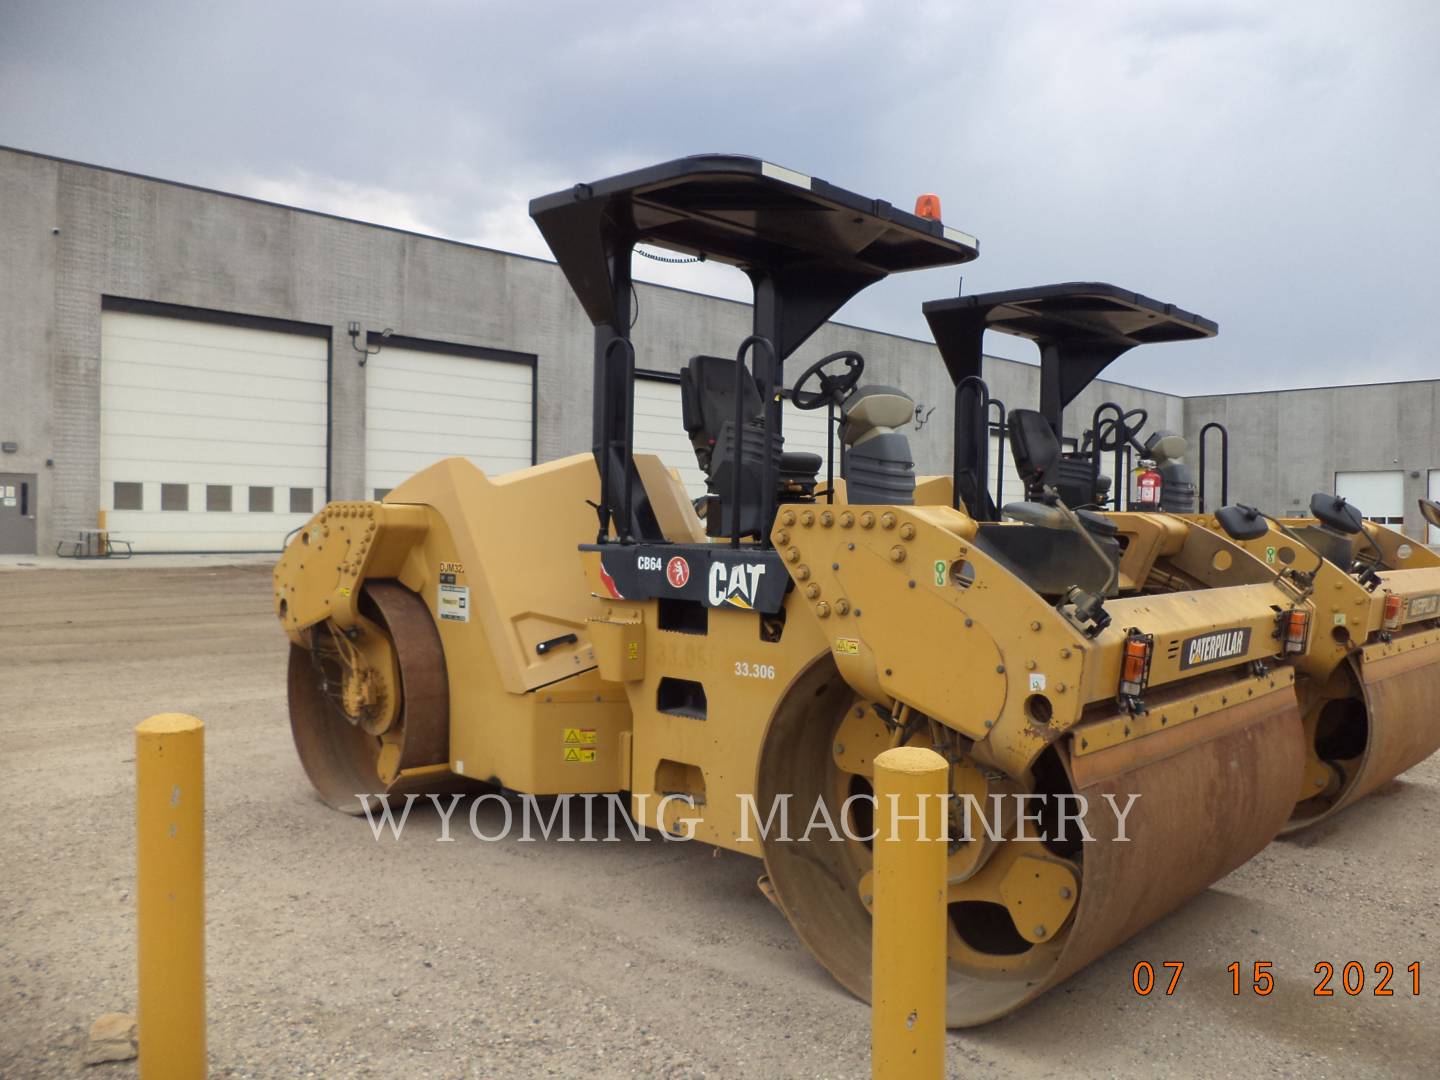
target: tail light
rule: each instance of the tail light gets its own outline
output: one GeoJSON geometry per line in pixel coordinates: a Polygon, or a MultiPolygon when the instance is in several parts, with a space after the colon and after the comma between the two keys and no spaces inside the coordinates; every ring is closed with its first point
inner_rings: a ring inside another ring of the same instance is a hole
{"type": "Polygon", "coordinates": [[[1386,595],[1383,613],[1383,630],[1398,630],[1402,624],[1405,611],[1405,601],[1402,596],[1392,593],[1386,595]]]}
{"type": "Polygon", "coordinates": [[[1142,695],[1147,683],[1153,649],[1153,636],[1144,634],[1131,627],[1124,644],[1119,691],[1119,699],[1126,704],[1136,702],[1142,695]]]}
{"type": "Polygon", "coordinates": [[[1299,654],[1305,651],[1308,634],[1310,615],[1308,611],[1301,609],[1293,609],[1282,614],[1281,618],[1283,649],[1285,655],[1299,654]]]}

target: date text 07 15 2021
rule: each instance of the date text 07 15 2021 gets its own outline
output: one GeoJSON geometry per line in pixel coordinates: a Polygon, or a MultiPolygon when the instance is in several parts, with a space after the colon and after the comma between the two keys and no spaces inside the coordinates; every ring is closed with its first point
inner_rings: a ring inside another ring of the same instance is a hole
{"type": "MultiPolygon", "coordinates": [[[[1397,980],[1395,964],[1384,960],[1374,963],[1372,971],[1359,961],[1337,962],[1320,961],[1312,968],[1315,978],[1311,993],[1317,997],[1334,997],[1338,988],[1345,996],[1356,997],[1366,993],[1379,997],[1394,997],[1398,991],[1402,996],[1419,996],[1421,964],[1416,960],[1403,968],[1397,980]]],[[[1158,978],[1155,965],[1143,960],[1135,965],[1132,972],[1132,987],[1139,996],[1149,996],[1158,988],[1164,996],[1173,996],[1179,989],[1185,966],[1184,961],[1162,961],[1158,978]]],[[[1270,995],[1275,989],[1274,964],[1269,961],[1255,961],[1248,970],[1240,962],[1233,962],[1225,969],[1230,974],[1232,995],[1238,996],[1247,991],[1262,997],[1270,995]]]]}

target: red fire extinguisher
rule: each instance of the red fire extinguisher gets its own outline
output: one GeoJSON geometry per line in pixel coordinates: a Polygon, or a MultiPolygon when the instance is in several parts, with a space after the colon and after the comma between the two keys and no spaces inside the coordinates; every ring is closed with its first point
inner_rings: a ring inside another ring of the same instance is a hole
{"type": "Polygon", "coordinates": [[[1162,478],[1160,473],[1155,470],[1153,461],[1143,460],[1139,463],[1142,470],[1137,477],[1137,510],[1159,510],[1162,490],[1162,478]]]}

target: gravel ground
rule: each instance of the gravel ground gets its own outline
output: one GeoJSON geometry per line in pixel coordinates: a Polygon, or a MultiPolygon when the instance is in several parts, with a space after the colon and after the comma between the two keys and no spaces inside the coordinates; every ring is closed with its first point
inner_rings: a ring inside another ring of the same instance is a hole
{"type": "MultiPolygon", "coordinates": [[[[418,808],[402,841],[375,842],[366,823],[334,813],[313,798],[290,746],[284,697],[285,644],[269,613],[267,566],[146,566],[20,569],[0,576],[0,698],[11,809],[0,879],[0,1077],[133,1077],[135,1063],[81,1066],[88,1025],[99,1013],[134,1009],[133,726],[151,712],[192,711],[207,722],[209,1047],[213,1075],[241,1077],[868,1077],[868,1011],[829,981],[755,887],[759,863],[695,844],[478,842],[463,826],[443,845],[436,814],[418,808]]],[[[1440,1054],[1440,760],[1431,759],[1344,816],[1296,841],[1277,842],[1239,871],[1014,1017],[948,1038],[952,1076],[1436,1076],[1440,1054]],[[1395,996],[1312,997],[1319,960],[1362,963],[1393,962],[1395,996]],[[1140,960],[1186,962],[1177,994],[1136,996],[1131,971],[1140,960]],[[1230,994],[1229,962],[1272,961],[1278,984],[1270,997],[1230,994]],[[1422,962],[1422,995],[1411,997],[1404,965],[1422,962]]]]}

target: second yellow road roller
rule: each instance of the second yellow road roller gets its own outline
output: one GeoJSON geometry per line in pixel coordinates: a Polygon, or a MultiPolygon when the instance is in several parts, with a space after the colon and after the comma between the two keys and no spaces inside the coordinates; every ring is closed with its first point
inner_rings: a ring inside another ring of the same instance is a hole
{"type": "MultiPolygon", "coordinates": [[[[1364,517],[1357,508],[1326,492],[1313,495],[1307,518],[1275,519],[1250,506],[1224,506],[1215,514],[1196,514],[1197,486],[1188,468],[1186,439],[1161,427],[1146,435],[1147,412],[1101,401],[1072,451],[1060,448],[1066,409],[1119,357],[1138,346],[1208,337],[1219,329],[1212,323],[1132,292],[1101,283],[1080,282],[930,301],[923,308],[956,389],[955,488],[972,515],[990,521],[1052,512],[1027,501],[1000,507],[1003,470],[995,470],[996,496],[990,497],[988,458],[992,428],[1008,433],[1015,464],[1026,490],[1015,494],[1043,499],[1046,489],[1110,523],[1122,545],[1118,582],[1122,593],[1187,590],[1249,581],[1259,569],[1291,587],[1314,607],[1317,624],[1304,653],[1295,658],[1307,761],[1287,833],[1325,819],[1440,749],[1440,554],[1364,517]],[[1040,353],[1040,407],[1005,409],[980,378],[985,332],[1000,332],[1031,339],[1040,353]],[[1177,564],[1208,532],[1228,536],[1250,554],[1196,574],[1177,564]],[[1127,482],[1137,469],[1154,478],[1151,488],[1127,482]],[[1111,462],[1114,481],[1101,472],[1111,462]]],[[[1422,513],[1440,521],[1440,508],[1422,501],[1422,513]]],[[[1203,455],[1198,487],[1206,480],[1203,455]]],[[[1229,488],[1223,470],[1218,487],[1229,488]]]]}

